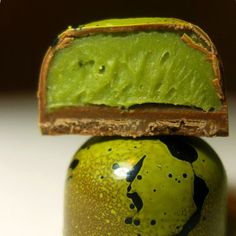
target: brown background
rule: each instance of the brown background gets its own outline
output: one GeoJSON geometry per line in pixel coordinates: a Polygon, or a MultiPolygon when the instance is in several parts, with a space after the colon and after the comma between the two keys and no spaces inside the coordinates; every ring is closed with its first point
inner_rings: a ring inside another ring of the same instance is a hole
{"type": "Polygon", "coordinates": [[[57,34],[64,30],[69,25],[76,26],[87,22],[105,18],[117,18],[147,16],[161,16],[181,18],[192,22],[200,26],[209,34],[216,46],[221,56],[224,65],[227,84],[228,89],[236,90],[236,78],[235,74],[236,66],[236,0],[192,0],[145,0],[141,1],[123,0],[101,0],[97,1],[63,0],[2,0],[0,6],[0,90],[36,90],[39,70],[43,56],[48,46],[53,40],[57,34]]]}

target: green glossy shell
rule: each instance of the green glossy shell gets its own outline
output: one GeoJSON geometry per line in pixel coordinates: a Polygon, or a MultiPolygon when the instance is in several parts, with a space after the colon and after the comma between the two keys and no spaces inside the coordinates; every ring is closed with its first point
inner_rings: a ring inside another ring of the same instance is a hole
{"type": "Polygon", "coordinates": [[[188,235],[207,236],[223,236],[225,232],[225,219],[226,179],[224,170],[219,159],[213,150],[202,140],[194,138],[170,137],[146,139],[102,138],[89,140],[76,154],[70,165],[66,182],[64,236],[103,236],[107,235],[130,236],[183,236],[188,235]]]}
{"type": "Polygon", "coordinates": [[[175,24],[181,26],[183,26],[191,23],[189,23],[183,20],[175,18],[169,18],[151,17],[144,17],[140,18],[135,18],[115,19],[109,19],[92,22],[85,25],[84,24],[84,28],[90,28],[97,27],[95,28],[104,27],[128,26],[139,25],[157,24],[164,25],[171,24],[175,24]]]}

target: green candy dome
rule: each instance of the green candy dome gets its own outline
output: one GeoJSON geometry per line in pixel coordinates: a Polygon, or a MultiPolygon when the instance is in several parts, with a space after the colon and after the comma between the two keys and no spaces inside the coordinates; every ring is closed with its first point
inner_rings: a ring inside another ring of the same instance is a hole
{"type": "Polygon", "coordinates": [[[107,235],[116,236],[204,236],[221,236],[225,235],[226,195],[226,176],[221,162],[215,152],[203,141],[197,138],[171,137],[157,137],[153,138],[132,139],[124,138],[92,138],[79,149],[70,165],[66,182],[65,201],[64,236],[103,236],[107,235]]]}

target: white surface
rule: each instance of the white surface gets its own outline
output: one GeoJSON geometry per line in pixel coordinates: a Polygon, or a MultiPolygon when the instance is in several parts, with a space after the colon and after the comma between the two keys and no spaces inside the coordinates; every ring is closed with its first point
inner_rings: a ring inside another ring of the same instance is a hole
{"type": "MultiPolygon", "coordinates": [[[[36,98],[31,95],[2,95],[0,98],[0,190],[0,236],[62,236],[63,208],[63,200],[64,182],[67,168],[74,153],[79,147],[88,137],[80,136],[59,136],[55,137],[41,136],[37,124],[37,109],[36,98]]],[[[230,136],[227,138],[216,138],[206,139],[213,147],[222,159],[228,174],[229,184],[236,187],[236,111],[235,107],[236,97],[231,100],[230,123],[230,136]]]]}

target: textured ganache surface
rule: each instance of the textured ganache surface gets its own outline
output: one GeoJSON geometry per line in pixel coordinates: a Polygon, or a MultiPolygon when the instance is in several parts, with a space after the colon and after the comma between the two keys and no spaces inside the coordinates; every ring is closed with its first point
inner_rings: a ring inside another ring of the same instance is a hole
{"type": "Polygon", "coordinates": [[[216,110],[220,108],[221,103],[213,83],[215,77],[212,65],[206,53],[190,46],[182,40],[181,36],[189,37],[183,32],[160,31],[110,34],[98,34],[87,37],[76,38],[70,45],[56,52],[51,64],[47,80],[47,107],[49,111],[65,106],[94,105],[103,105],[128,108],[133,105],[148,103],[152,103],[182,105],[200,108],[207,111],[211,109],[216,110]]]}
{"type": "Polygon", "coordinates": [[[69,236],[91,235],[150,236],[154,235],[169,236],[184,236],[191,235],[206,236],[223,236],[225,229],[225,213],[226,183],[224,170],[220,161],[214,151],[202,140],[194,138],[166,137],[156,138],[128,139],[124,138],[109,138],[93,139],[87,142],[76,154],[70,165],[66,184],[65,213],[65,220],[64,235],[69,236]]]}

